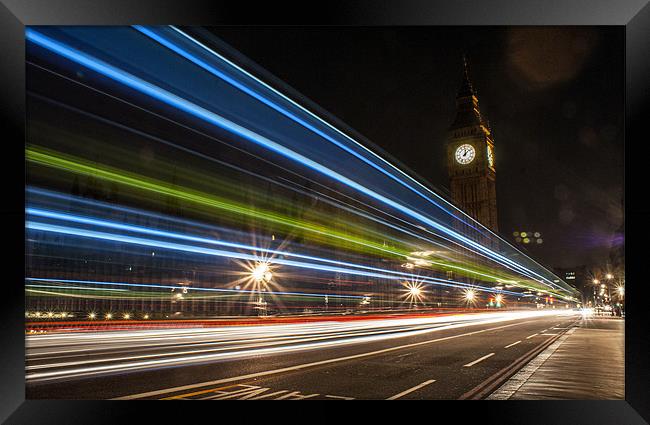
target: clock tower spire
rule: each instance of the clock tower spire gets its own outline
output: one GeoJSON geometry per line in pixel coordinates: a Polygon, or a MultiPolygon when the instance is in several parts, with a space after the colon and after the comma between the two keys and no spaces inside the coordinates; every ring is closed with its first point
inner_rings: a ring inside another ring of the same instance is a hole
{"type": "Polygon", "coordinates": [[[464,54],[463,59],[463,74],[461,84],[456,99],[456,115],[448,131],[447,144],[448,170],[452,199],[463,211],[491,230],[498,231],[497,216],[496,188],[495,184],[496,176],[494,149],[494,143],[489,125],[480,112],[477,94],[470,80],[467,59],[464,54]]]}

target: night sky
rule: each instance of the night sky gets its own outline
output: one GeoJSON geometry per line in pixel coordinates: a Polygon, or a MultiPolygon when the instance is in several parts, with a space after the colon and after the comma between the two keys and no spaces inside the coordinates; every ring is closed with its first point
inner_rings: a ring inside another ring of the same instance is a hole
{"type": "Polygon", "coordinates": [[[213,33],[400,160],[442,192],[448,193],[445,147],[446,132],[455,114],[455,97],[461,81],[463,52],[469,57],[470,77],[477,91],[482,114],[489,120],[495,141],[499,230],[503,237],[513,242],[513,231],[540,231],[544,244],[526,246],[527,253],[549,267],[602,266],[607,261],[612,244],[622,243],[623,208],[624,32],[621,27],[421,27],[387,28],[213,27],[213,33]]]}

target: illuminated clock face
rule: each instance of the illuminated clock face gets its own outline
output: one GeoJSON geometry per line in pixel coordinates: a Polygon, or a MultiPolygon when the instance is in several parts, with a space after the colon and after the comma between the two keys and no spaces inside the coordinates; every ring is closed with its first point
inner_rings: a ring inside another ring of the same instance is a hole
{"type": "Polygon", "coordinates": [[[494,168],[494,153],[492,148],[489,144],[487,147],[487,158],[489,167],[494,168]]]}
{"type": "Polygon", "coordinates": [[[469,144],[463,144],[457,148],[455,154],[455,158],[458,163],[463,164],[468,164],[472,162],[475,157],[476,153],[474,147],[469,144]]]}

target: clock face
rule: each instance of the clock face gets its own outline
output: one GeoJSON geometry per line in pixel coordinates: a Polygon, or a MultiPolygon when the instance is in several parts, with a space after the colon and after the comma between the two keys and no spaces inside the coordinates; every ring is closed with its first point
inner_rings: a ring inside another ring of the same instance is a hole
{"type": "Polygon", "coordinates": [[[469,144],[463,144],[457,148],[455,154],[455,158],[458,163],[463,164],[468,164],[472,162],[475,157],[476,153],[474,147],[469,144]]]}
{"type": "Polygon", "coordinates": [[[494,153],[492,148],[489,144],[487,147],[487,155],[488,165],[492,168],[494,168],[494,153]]]}

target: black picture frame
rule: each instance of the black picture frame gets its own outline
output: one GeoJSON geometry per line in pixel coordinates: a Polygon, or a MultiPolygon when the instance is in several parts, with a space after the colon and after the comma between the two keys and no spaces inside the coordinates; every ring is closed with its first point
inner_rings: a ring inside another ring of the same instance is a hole
{"type": "MultiPolygon", "coordinates": [[[[299,4],[270,2],[266,3],[189,0],[178,1],[164,0],[0,0],[0,83],[2,87],[0,99],[4,138],[2,148],[4,159],[0,168],[3,195],[0,211],[4,226],[3,283],[0,314],[0,420],[14,424],[37,423],[95,424],[100,423],[133,423],[135,415],[149,418],[148,423],[174,421],[180,423],[197,423],[201,415],[207,414],[211,421],[226,420],[226,415],[244,415],[247,421],[268,419],[284,410],[283,406],[250,411],[230,406],[215,409],[204,403],[180,410],[174,403],[121,403],[113,401],[65,401],[25,400],[24,298],[24,251],[17,248],[24,247],[25,25],[85,25],[166,24],[187,25],[254,24],[369,25],[616,25],[626,27],[625,182],[628,260],[626,267],[627,294],[625,368],[626,401],[526,401],[466,403],[438,402],[433,406],[420,406],[420,417],[441,421],[446,413],[452,418],[503,424],[650,424],[650,369],[647,364],[650,344],[645,302],[650,299],[643,258],[650,234],[647,224],[650,207],[647,194],[647,159],[638,151],[647,147],[648,100],[650,96],[650,7],[647,0],[473,0],[330,1],[299,4]]],[[[397,414],[416,411],[384,406],[356,409],[357,413],[344,414],[341,410],[310,406],[323,419],[339,420],[357,417],[367,421],[368,411],[392,410],[397,414]]],[[[282,413],[282,418],[303,416],[304,407],[282,413]]]]}

